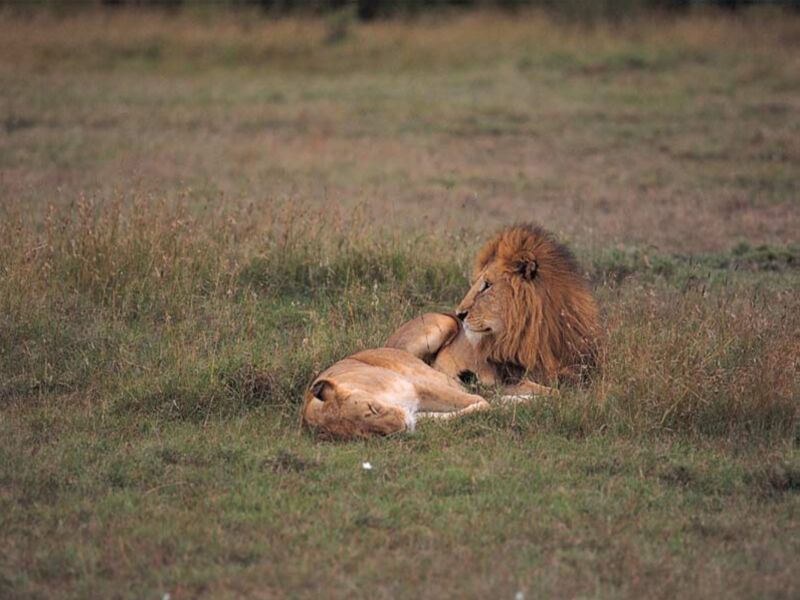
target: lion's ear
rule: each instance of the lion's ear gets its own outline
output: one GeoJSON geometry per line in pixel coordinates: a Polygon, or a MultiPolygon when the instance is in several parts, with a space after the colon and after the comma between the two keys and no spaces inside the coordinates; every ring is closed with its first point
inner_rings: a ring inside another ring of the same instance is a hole
{"type": "Polygon", "coordinates": [[[335,387],[334,383],[326,379],[322,379],[315,382],[311,387],[311,392],[313,396],[324,402],[330,401],[335,398],[335,387]]]}
{"type": "Polygon", "coordinates": [[[538,263],[534,258],[529,260],[520,260],[515,265],[515,269],[525,280],[532,281],[535,277],[538,270],[538,263]]]}

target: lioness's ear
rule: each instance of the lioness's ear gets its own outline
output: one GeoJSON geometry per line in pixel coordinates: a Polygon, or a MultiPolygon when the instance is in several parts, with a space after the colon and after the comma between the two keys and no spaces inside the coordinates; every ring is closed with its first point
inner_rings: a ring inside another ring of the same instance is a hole
{"type": "Polygon", "coordinates": [[[538,263],[534,258],[529,260],[521,260],[515,264],[516,270],[523,278],[530,281],[534,279],[537,273],[538,269],[538,263]]]}
{"type": "Polygon", "coordinates": [[[335,398],[335,387],[332,381],[322,379],[317,381],[312,385],[311,390],[312,395],[322,401],[325,402],[329,401],[335,398]]]}

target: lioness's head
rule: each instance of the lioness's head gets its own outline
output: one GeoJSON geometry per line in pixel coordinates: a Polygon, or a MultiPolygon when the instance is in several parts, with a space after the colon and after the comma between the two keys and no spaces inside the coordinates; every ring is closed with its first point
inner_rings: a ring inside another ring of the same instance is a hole
{"type": "Polygon", "coordinates": [[[475,260],[472,286],[458,307],[457,314],[462,321],[468,338],[492,362],[520,367],[534,375],[548,380],[578,376],[595,360],[598,329],[598,310],[594,300],[578,270],[573,255],[548,232],[535,225],[518,225],[503,229],[482,248],[475,260]]]}

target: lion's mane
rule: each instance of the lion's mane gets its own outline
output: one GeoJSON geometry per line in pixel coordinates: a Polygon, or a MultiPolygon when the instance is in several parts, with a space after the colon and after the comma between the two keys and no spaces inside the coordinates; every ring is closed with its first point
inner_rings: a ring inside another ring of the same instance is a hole
{"type": "Polygon", "coordinates": [[[496,263],[511,286],[512,292],[501,309],[507,326],[503,332],[492,339],[485,350],[490,361],[499,365],[515,365],[531,375],[549,380],[582,378],[589,369],[596,365],[599,327],[597,306],[571,252],[547,231],[535,225],[523,224],[504,228],[485,244],[476,257],[473,270],[476,275],[491,263],[496,263]],[[534,265],[535,275],[531,281],[518,275],[525,265],[534,265]]]}

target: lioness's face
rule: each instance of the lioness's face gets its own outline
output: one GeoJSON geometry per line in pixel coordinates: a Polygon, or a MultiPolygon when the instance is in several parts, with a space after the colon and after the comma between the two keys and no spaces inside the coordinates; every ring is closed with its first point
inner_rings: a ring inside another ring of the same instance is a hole
{"type": "Polygon", "coordinates": [[[457,317],[462,320],[468,336],[473,339],[477,336],[483,337],[492,335],[496,336],[505,330],[505,325],[502,307],[508,305],[513,292],[505,274],[497,266],[489,265],[479,273],[470,289],[460,304],[457,309],[457,317]]]}

